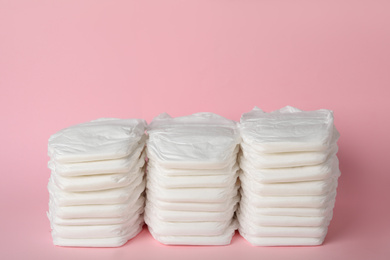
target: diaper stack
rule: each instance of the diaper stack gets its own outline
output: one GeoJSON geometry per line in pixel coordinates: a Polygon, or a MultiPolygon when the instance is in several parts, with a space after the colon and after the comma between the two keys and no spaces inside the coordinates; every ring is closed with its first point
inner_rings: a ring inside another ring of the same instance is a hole
{"type": "Polygon", "coordinates": [[[145,183],[144,176],[145,153],[143,152],[146,140],[145,133],[146,121],[137,119],[100,119],[66,128],[51,136],[49,140],[49,150],[51,175],[48,186],[50,196],[48,216],[51,224],[53,243],[60,246],[105,247],[112,247],[121,246],[140,232],[143,226],[144,196],[145,183]]]}
{"type": "Polygon", "coordinates": [[[241,200],[237,215],[239,222],[239,231],[242,236],[253,245],[262,246],[321,245],[326,235],[328,226],[332,216],[336,193],[337,181],[340,174],[336,155],[338,148],[336,143],[339,135],[333,124],[333,113],[328,110],[304,111],[291,107],[286,107],[277,111],[266,113],[257,108],[248,113],[242,114],[240,127],[242,140],[241,146],[242,152],[239,156],[241,171],[239,177],[241,181],[241,200]]]}
{"type": "Polygon", "coordinates": [[[147,143],[147,153],[148,159],[145,219],[150,232],[155,239],[164,244],[177,245],[228,245],[235,232],[237,225],[234,215],[239,200],[238,191],[239,185],[237,181],[238,169],[237,160],[240,138],[236,122],[232,121],[211,113],[199,113],[183,117],[173,118],[166,114],[162,114],[154,119],[148,127],[149,139],[147,143]]]}

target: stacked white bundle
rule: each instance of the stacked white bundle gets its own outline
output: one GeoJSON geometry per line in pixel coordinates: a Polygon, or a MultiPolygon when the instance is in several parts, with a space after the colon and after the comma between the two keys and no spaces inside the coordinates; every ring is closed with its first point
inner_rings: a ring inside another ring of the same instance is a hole
{"type": "Polygon", "coordinates": [[[243,114],[241,118],[241,136],[243,140],[241,144],[242,152],[239,156],[241,189],[241,201],[237,214],[240,234],[252,244],[258,246],[321,245],[326,235],[327,228],[332,217],[336,193],[337,181],[340,174],[336,155],[338,148],[336,143],[340,135],[333,125],[333,113],[328,110],[304,111],[291,107],[286,107],[277,111],[266,113],[257,108],[248,113],[243,114]]]}
{"type": "Polygon", "coordinates": [[[144,196],[145,185],[144,174],[145,154],[144,150],[146,139],[145,131],[146,127],[146,121],[138,119],[109,119],[105,118],[73,126],[62,130],[50,137],[49,142],[49,155],[51,159],[48,164],[51,171],[51,175],[48,186],[50,196],[48,216],[51,224],[53,243],[60,246],[99,247],[112,247],[121,246],[140,232],[143,226],[144,196]]]}
{"type": "Polygon", "coordinates": [[[184,117],[172,118],[166,114],[162,114],[154,119],[148,127],[149,139],[147,145],[148,166],[147,175],[147,198],[145,210],[145,221],[148,225],[149,230],[155,239],[164,244],[179,245],[225,245],[229,244],[235,232],[237,225],[234,215],[239,199],[238,190],[239,186],[237,178],[238,172],[237,157],[240,139],[237,123],[211,113],[200,113],[184,117]]]}

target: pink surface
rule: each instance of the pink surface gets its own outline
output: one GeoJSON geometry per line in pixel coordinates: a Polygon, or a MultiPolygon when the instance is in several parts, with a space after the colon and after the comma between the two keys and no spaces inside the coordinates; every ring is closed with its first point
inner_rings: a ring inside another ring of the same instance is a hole
{"type": "Polygon", "coordinates": [[[87,257],[97,259],[176,259],[233,258],[252,259],[390,259],[389,191],[390,177],[388,152],[390,123],[389,119],[390,57],[390,1],[329,0],[325,1],[228,1],[212,0],[74,1],[8,1],[0,0],[0,64],[1,162],[0,203],[2,211],[0,215],[0,259],[81,259],[87,257]],[[147,230],[121,248],[113,249],[85,249],[56,247],[52,245],[49,224],[45,214],[48,201],[46,186],[50,172],[47,168],[47,141],[50,135],[67,126],[101,117],[144,118],[149,121],[163,111],[175,116],[204,111],[211,111],[235,120],[256,105],[268,111],[289,105],[309,110],[325,108],[334,110],[337,127],[341,133],[339,157],[342,174],[340,179],[334,216],[324,245],[319,247],[277,248],[255,248],[236,234],[230,247],[166,247],[153,240],[147,230]]]}

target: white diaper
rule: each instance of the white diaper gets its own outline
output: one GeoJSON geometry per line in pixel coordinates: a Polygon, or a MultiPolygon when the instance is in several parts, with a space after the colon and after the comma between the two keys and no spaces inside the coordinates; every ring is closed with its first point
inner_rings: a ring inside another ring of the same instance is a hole
{"type": "Polygon", "coordinates": [[[137,224],[134,224],[133,228],[128,230],[128,233],[124,235],[116,237],[104,238],[92,238],[88,239],[82,238],[76,239],[70,238],[66,238],[58,237],[54,235],[53,240],[54,245],[62,246],[83,247],[118,247],[123,245],[129,240],[133,238],[137,235],[142,231],[142,227],[144,223],[142,217],[138,219],[137,224]]]}
{"type": "Polygon", "coordinates": [[[225,188],[182,188],[168,189],[160,187],[149,178],[148,181],[147,192],[151,191],[155,194],[154,198],[155,197],[159,200],[170,202],[174,202],[205,203],[221,203],[225,201],[227,197],[231,197],[236,194],[240,184],[225,188]]]}
{"type": "Polygon", "coordinates": [[[333,115],[332,111],[323,109],[314,111],[302,111],[296,108],[287,106],[287,107],[268,113],[263,112],[262,110],[256,107],[251,111],[242,115],[240,122],[240,131],[243,142],[250,145],[259,152],[264,153],[276,153],[308,151],[322,151],[327,149],[338,140],[339,134],[333,124],[333,115]]]}
{"type": "Polygon", "coordinates": [[[231,224],[232,222],[232,218],[226,221],[212,222],[200,221],[202,222],[170,222],[162,221],[157,218],[152,214],[148,214],[148,209],[145,209],[145,223],[149,226],[151,226],[155,234],[166,236],[213,236],[222,235],[231,224]]]}
{"type": "Polygon", "coordinates": [[[148,127],[149,139],[147,143],[148,149],[148,157],[162,166],[168,168],[191,169],[220,169],[228,166],[233,155],[238,152],[238,145],[241,141],[236,122],[224,118],[215,114],[209,113],[199,113],[183,117],[172,118],[168,114],[164,113],[155,118],[148,127]]]}
{"type": "Polygon", "coordinates": [[[225,245],[229,245],[237,227],[237,222],[233,221],[229,227],[220,235],[214,236],[197,236],[193,235],[189,236],[169,236],[159,235],[155,233],[151,226],[147,226],[153,238],[163,244],[170,245],[225,245]]]}
{"type": "Polygon", "coordinates": [[[196,212],[200,211],[213,212],[220,212],[228,210],[232,204],[238,203],[240,197],[236,194],[231,197],[227,197],[224,202],[218,203],[200,203],[178,202],[172,202],[162,201],[155,197],[153,193],[147,190],[146,192],[148,201],[152,201],[158,208],[166,210],[181,211],[191,211],[196,212]]]}
{"type": "Polygon", "coordinates": [[[339,162],[336,156],[333,156],[323,163],[317,165],[296,167],[284,168],[262,169],[258,169],[254,168],[252,164],[246,159],[242,156],[240,156],[240,166],[243,171],[254,180],[261,183],[277,183],[311,181],[321,180],[329,178],[334,173],[340,174],[338,170],[339,166],[339,162]]]}
{"type": "Polygon", "coordinates": [[[144,207],[145,197],[141,196],[135,199],[131,198],[123,203],[117,204],[88,205],[66,206],[59,206],[55,204],[51,199],[49,202],[49,209],[50,215],[55,215],[61,218],[71,219],[78,218],[121,218],[133,213],[134,211],[138,211],[141,207],[144,207]]]}
{"type": "MultiPolygon", "coordinates": [[[[169,189],[176,188],[224,188],[233,186],[237,179],[238,175],[238,165],[236,165],[235,171],[227,172],[223,175],[195,175],[171,176],[165,175],[156,169],[148,166],[147,175],[147,181],[151,180],[151,182],[157,183],[160,187],[169,189]]],[[[201,172],[201,170],[198,171],[201,172]]]]}
{"type": "Polygon", "coordinates": [[[330,146],[329,149],[321,151],[297,152],[273,153],[264,154],[257,153],[249,146],[244,143],[241,143],[242,151],[244,158],[249,161],[253,168],[257,169],[278,168],[285,168],[307,166],[316,165],[324,163],[327,159],[335,155],[339,149],[337,145],[330,146]]]}
{"type": "Polygon", "coordinates": [[[54,160],[61,163],[65,163],[84,162],[123,158],[127,156],[133,151],[144,134],[146,125],[146,121],[142,119],[125,119],[104,118],[69,127],[62,130],[53,135],[49,139],[49,156],[54,160]]]}
{"type": "Polygon", "coordinates": [[[167,222],[199,222],[203,221],[212,222],[219,221],[217,222],[231,220],[237,208],[238,204],[230,205],[228,209],[224,211],[211,212],[209,211],[189,211],[177,210],[177,211],[161,209],[151,201],[148,200],[145,208],[150,214],[154,214],[159,220],[167,222]]]}
{"type": "MultiPolygon", "coordinates": [[[[69,192],[91,191],[95,191],[111,189],[124,187],[130,185],[134,183],[138,183],[142,180],[144,173],[145,169],[142,167],[138,167],[135,172],[109,174],[89,175],[85,176],[67,177],[62,176],[57,174],[53,172],[51,176],[53,180],[57,187],[64,191],[69,192]]],[[[145,161],[140,161],[139,165],[143,165],[145,161]]]]}
{"type": "Polygon", "coordinates": [[[295,182],[291,183],[287,183],[265,184],[254,181],[244,173],[240,175],[241,187],[247,191],[262,196],[310,196],[321,195],[329,193],[334,187],[337,183],[337,176],[340,174],[335,174],[334,173],[335,177],[331,177],[327,179],[319,181],[295,182]]]}
{"type": "Polygon", "coordinates": [[[53,224],[52,227],[52,236],[55,236],[65,238],[79,239],[102,238],[119,237],[128,234],[133,228],[134,230],[134,225],[139,223],[142,216],[138,215],[124,223],[119,224],[105,225],[98,225],[76,226],[68,226],[53,224]]]}
{"type": "Polygon", "coordinates": [[[142,175],[137,177],[137,178],[134,182],[127,186],[119,188],[104,190],[84,192],[69,192],[63,191],[56,186],[53,181],[49,181],[48,188],[51,198],[58,206],[90,205],[97,204],[114,204],[123,203],[129,199],[135,201],[144,190],[145,188],[145,182],[142,175]]]}

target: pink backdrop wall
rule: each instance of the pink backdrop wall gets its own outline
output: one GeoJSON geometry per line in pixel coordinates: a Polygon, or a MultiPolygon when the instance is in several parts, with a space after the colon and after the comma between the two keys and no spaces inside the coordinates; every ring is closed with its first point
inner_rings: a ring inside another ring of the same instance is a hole
{"type": "Polygon", "coordinates": [[[0,0],[0,144],[1,172],[0,195],[0,259],[30,258],[35,259],[75,259],[93,256],[97,259],[151,259],[154,255],[161,259],[199,259],[208,257],[274,259],[284,258],[293,259],[390,259],[389,190],[390,180],[388,147],[390,143],[389,133],[390,43],[390,1],[350,1],[338,0],[316,1],[176,0],[110,1],[106,0],[80,1],[8,1],[0,0]],[[85,249],[56,247],[52,245],[49,224],[45,216],[48,200],[46,186],[50,172],[47,168],[47,141],[50,135],[67,126],[100,117],[143,118],[149,121],[163,111],[177,116],[204,111],[214,112],[237,121],[241,114],[251,109],[256,105],[268,111],[289,105],[309,110],[323,108],[333,109],[341,136],[339,156],[342,175],[340,179],[334,216],[324,246],[308,248],[254,248],[237,235],[229,247],[167,247],[155,242],[146,230],[123,247],[115,249],[85,249]]]}

